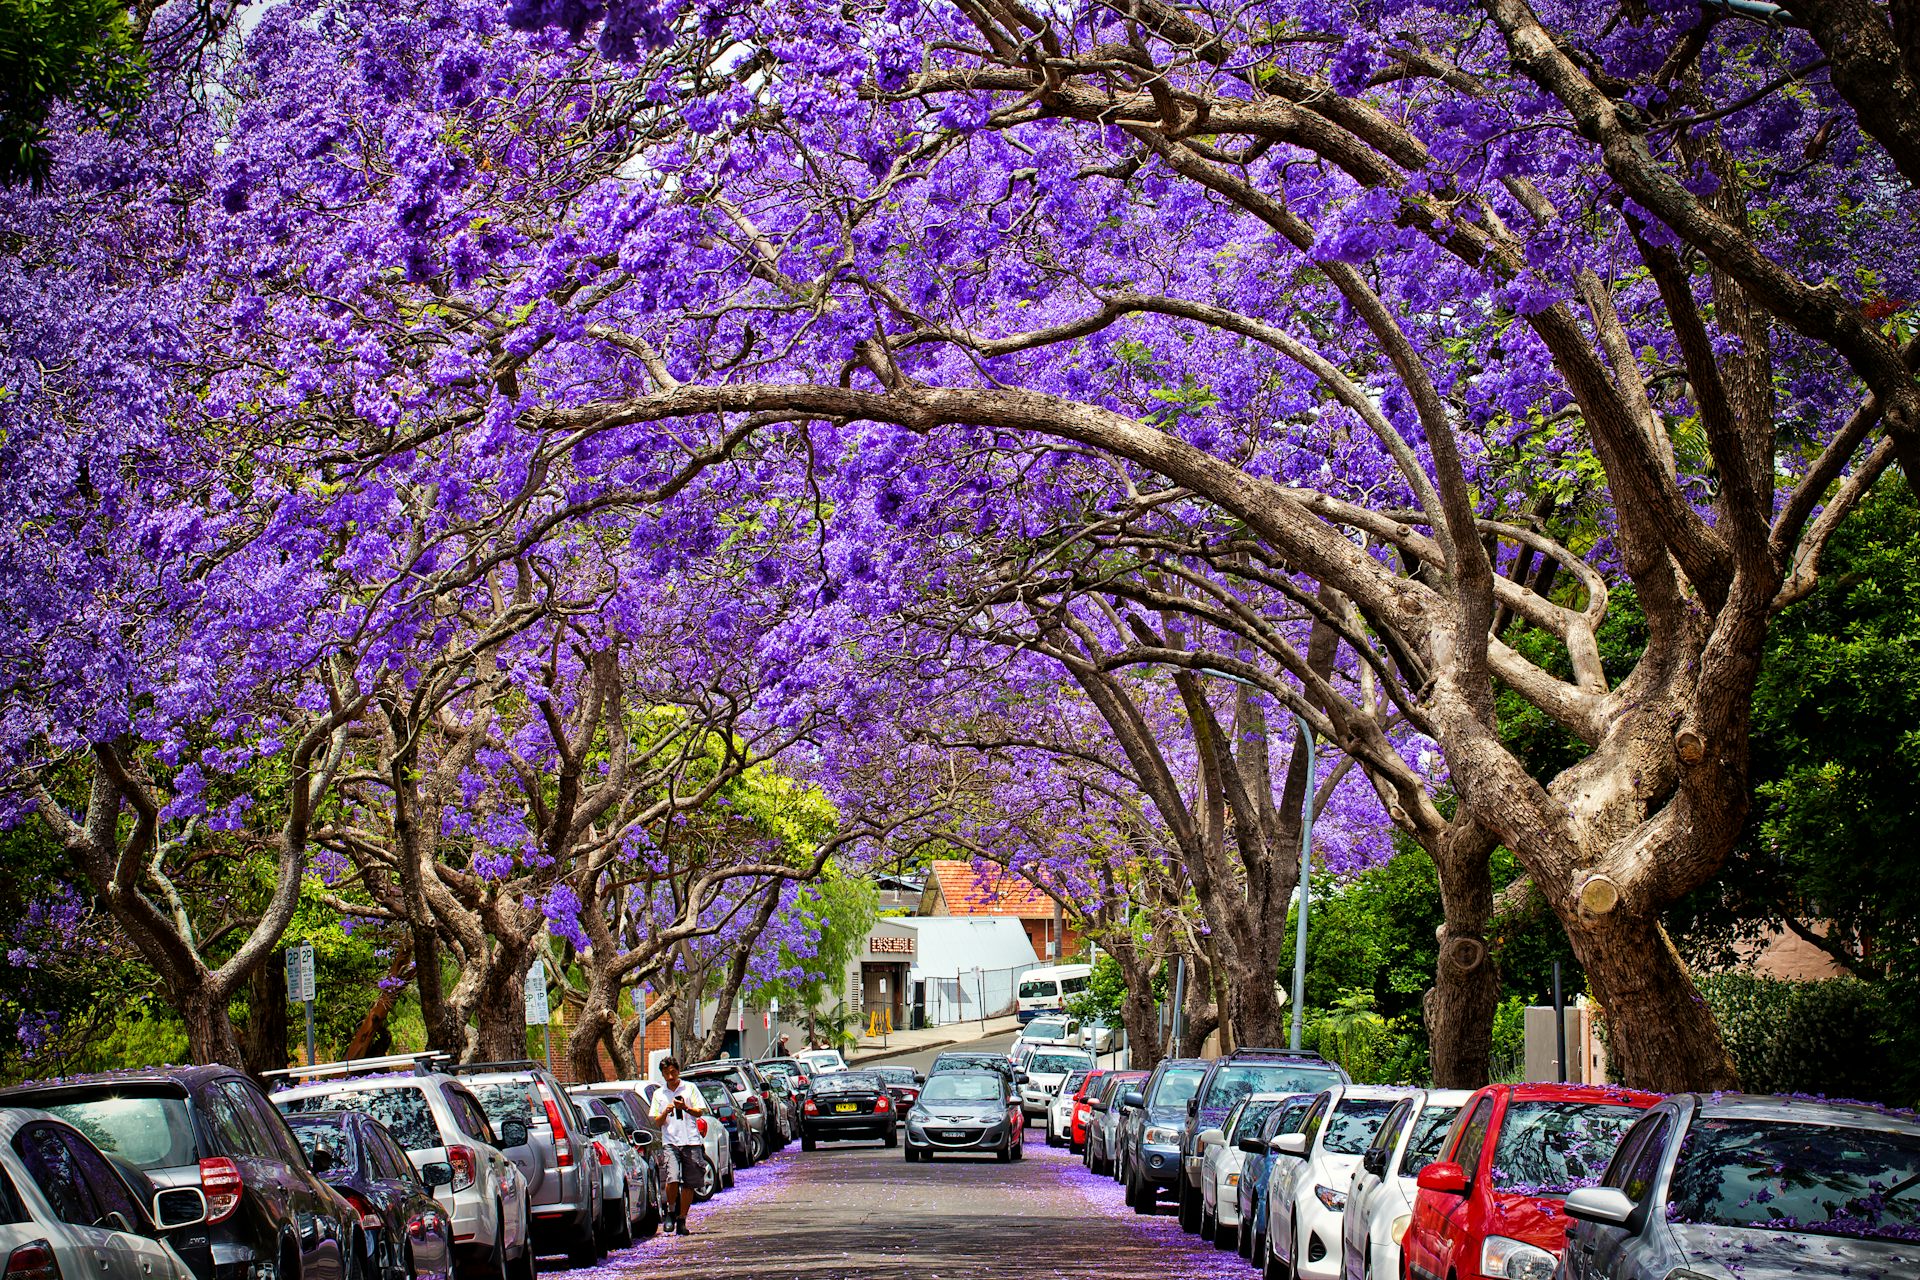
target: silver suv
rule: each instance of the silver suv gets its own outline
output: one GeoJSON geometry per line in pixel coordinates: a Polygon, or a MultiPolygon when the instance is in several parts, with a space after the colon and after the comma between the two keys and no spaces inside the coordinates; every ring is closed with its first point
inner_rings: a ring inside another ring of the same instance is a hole
{"type": "Polygon", "coordinates": [[[450,1184],[434,1185],[434,1196],[451,1218],[462,1280],[532,1280],[535,1271],[528,1181],[506,1151],[527,1140],[526,1123],[495,1126],[466,1084],[434,1066],[443,1053],[354,1060],[270,1074],[303,1081],[274,1091],[270,1099],[283,1115],[352,1109],[373,1116],[386,1127],[430,1186],[450,1174],[450,1184]],[[434,1165],[446,1166],[432,1178],[427,1171],[434,1165]]]}
{"type": "Polygon", "coordinates": [[[536,1244],[566,1253],[570,1267],[591,1266],[604,1256],[600,1241],[600,1178],[585,1119],[563,1087],[543,1066],[527,1061],[459,1065],[451,1068],[470,1088],[496,1128],[515,1121],[527,1125],[527,1142],[508,1151],[527,1181],[536,1244]]]}

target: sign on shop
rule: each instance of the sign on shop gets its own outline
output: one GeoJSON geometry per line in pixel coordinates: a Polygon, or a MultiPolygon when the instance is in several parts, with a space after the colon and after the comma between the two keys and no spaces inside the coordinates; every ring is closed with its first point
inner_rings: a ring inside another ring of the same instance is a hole
{"type": "Polygon", "coordinates": [[[914,953],[914,938],[910,935],[875,935],[870,938],[870,954],[901,954],[910,955],[914,953]]]}

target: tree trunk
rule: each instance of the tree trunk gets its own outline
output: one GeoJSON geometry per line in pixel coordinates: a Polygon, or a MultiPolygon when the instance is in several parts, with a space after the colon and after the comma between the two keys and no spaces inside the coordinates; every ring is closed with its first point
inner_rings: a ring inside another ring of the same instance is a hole
{"type": "Polygon", "coordinates": [[[284,952],[277,952],[249,974],[247,986],[247,1021],[241,1041],[246,1070],[257,1078],[267,1071],[285,1068],[290,1062],[288,993],[284,952]]]}
{"type": "Polygon", "coordinates": [[[391,1048],[392,1040],[388,1020],[398,1001],[402,987],[398,981],[407,974],[411,964],[411,947],[403,944],[396,948],[388,973],[389,983],[381,989],[380,994],[356,1028],[345,1056],[351,1059],[384,1054],[391,1048]]]}
{"type": "Polygon", "coordinates": [[[1568,924],[1567,933],[1605,1018],[1611,1072],[1639,1088],[1665,1092],[1688,1090],[1731,1090],[1739,1087],[1737,1072],[1713,1016],[1698,993],[1681,958],[1658,920],[1617,910],[1596,920],[1568,924]]]}
{"type": "Polygon", "coordinates": [[[472,1005],[476,1021],[472,1061],[512,1061],[527,1057],[527,1025],[525,1007],[525,984],[529,955],[524,951],[502,945],[495,948],[481,977],[472,1005]]]}
{"type": "Polygon", "coordinates": [[[1501,997],[1498,974],[1486,936],[1494,899],[1488,860],[1494,843],[1491,836],[1476,826],[1451,827],[1431,850],[1442,894],[1443,918],[1435,980],[1424,1007],[1435,1085],[1442,1088],[1475,1089],[1489,1082],[1492,1022],[1501,997]]]}
{"type": "Polygon", "coordinates": [[[609,1055],[624,1078],[631,1078],[632,1062],[622,1062],[618,1035],[614,1034],[617,1024],[615,1003],[618,997],[618,988],[589,967],[590,976],[585,996],[571,1029],[568,1047],[568,1061],[573,1080],[582,1083],[598,1082],[603,1074],[598,1050],[602,1042],[606,1043],[609,1055]]]}
{"type": "Polygon", "coordinates": [[[172,1002],[184,1024],[188,1040],[189,1058],[196,1064],[223,1064],[237,1067],[246,1061],[230,1017],[226,994],[214,992],[207,984],[199,983],[184,991],[169,983],[173,996],[172,1002]]]}

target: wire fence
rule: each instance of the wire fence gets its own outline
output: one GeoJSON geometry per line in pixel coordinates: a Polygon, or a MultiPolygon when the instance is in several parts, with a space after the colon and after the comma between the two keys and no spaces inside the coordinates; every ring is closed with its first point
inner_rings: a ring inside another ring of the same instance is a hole
{"type": "Polygon", "coordinates": [[[1006,1016],[1016,1011],[1019,981],[1029,971],[1043,966],[1035,963],[1005,968],[962,970],[950,976],[921,975],[911,1012],[912,1026],[933,1027],[1006,1016]]]}

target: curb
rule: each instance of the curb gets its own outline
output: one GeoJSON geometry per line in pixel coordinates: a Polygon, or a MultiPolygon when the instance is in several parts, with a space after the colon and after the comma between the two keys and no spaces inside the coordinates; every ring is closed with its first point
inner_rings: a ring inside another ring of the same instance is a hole
{"type": "Polygon", "coordinates": [[[849,1065],[856,1063],[878,1061],[949,1047],[962,1042],[957,1039],[948,1039],[923,1044],[881,1049],[866,1053],[862,1053],[848,1059],[849,1065]]]}

